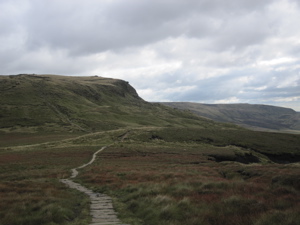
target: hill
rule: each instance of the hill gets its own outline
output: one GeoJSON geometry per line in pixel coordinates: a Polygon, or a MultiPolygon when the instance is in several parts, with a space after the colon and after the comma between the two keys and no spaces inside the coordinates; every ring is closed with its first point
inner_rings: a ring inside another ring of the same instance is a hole
{"type": "Polygon", "coordinates": [[[9,132],[89,132],[110,130],[133,126],[203,126],[212,125],[212,122],[189,113],[174,110],[159,104],[152,104],[147,102],[140,98],[133,87],[126,81],[95,76],[87,77],[78,77],[51,75],[36,75],[20,74],[22,75],[0,76],[0,92],[1,96],[0,101],[0,131],[9,132]]]}
{"type": "MultiPolygon", "coordinates": [[[[213,114],[219,121],[226,122],[239,121],[238,125],[247,119],[256,125],[260,125],[258,121],[267,128],[280,128],[284,126],[284,122],[271,123],[272,119],[277,117],[284,118],[286,128],[291,126],[287,121],[292,121],[292,110],[275,107],[243,105],[218,105],[212,106],[206,105],[203,110],[200,104],[184,103],[169,103],[165,106],[157,103],[149,103],[140,98],[134,88],[126,81],[95,76],[87,77],[79,77],[51,75],[34,75],[22,74],[13,76],[0,76],[0,91],[1,95],[0,102],[1,106],[0,111],[0,146],[15,145],[25,139],[29,145],[31,139],[35,142],[47,140],[60,140],[82,134],[121,129],[144,129],[149,127],[162,129],[166,131],[163,136],[156,134],[150,135],[145,141],[149,139],[166,141],[173,136],[173,141],[194,142],[216,146],[236,146],[255,151],[274,158],[274,161],[299,161],[299,151],[297,141],[298,136],[276,136],[276,142],[273,135],[259,132],[253,132],[230,123],[220,123],[194,114],[194,112],[205,112],[200,115],[210,118],[213,114]],[[170,105],[177,108],[190,110],[180,110],[169,107],[170,105]]],[[[242,159],[246,162],[253,159],[242,159]]]]}
{"type": "Polygon", "coordinates": [[[196,114],[216,121],[229,123],[233,123],[244,127],[249,128],[256,130],[270,130],[274,131],[295,132],[300,132],[300,113],[288,108],[264,105],[240,104],[206,104],[183,102],[165,102],[161,104],[163,104],[175,108],[183,110],[188,110],[196,114]]]}

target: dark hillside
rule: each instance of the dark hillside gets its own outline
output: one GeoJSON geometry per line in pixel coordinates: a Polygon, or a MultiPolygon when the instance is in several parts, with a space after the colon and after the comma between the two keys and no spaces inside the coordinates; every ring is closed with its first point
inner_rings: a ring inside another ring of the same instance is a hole
{"type": "Polygon", "coordinates": [[[263,105],[241,104],[206,104],[183,102],[166,102],[162,104],[175,108],[183,110],[188,110],[196,114],[216,121],[223,122],[232,123],[249,128],[261,130],[285,131],[290,132],[296,131],[300,132],[300,114],[291,109],[287,108],[273,106],[263,105]]]}
{"type": "Polygon", "coordinates": [[[81,131],[86,132],[115,129],[132,126],[200,126],[213,123],[205,119],[202,119],[190,113],[186,113],[156,104],[149,103],[140,98],[134,88],[125,81],[94,76],[90,77],[79,77],[48,75],[23,75],[4,76],[0,76],[0,125],[0,129],[5,132],[44,132],[42,131],[61,132],[69,131],[76,132],[81,131]]]}

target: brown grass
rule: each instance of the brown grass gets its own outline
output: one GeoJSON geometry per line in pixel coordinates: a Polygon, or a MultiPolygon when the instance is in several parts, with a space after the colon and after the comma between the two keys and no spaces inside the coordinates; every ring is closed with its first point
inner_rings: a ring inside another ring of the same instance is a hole
{"type": "MultiPolygon", "coordinates": [[[[236,146],[214,146],[205,142],[194,142],[178,141],[174,138],[168,142],[162,139],[152,138],[148,130],[131,132],[125,139],[124,143],[117,143],[99,154],[96,161],[92,165],[82,169],[77,181],[89,186],[95,191],[104,192],[113,196],[115,205],[122,220],[128,224],[135,225],[147,224],[174,225],[184,224],[223,225],[250,225],[297,224],[299,220],[300,196],[299,164],[276,164],[264,159],[263,163],[243,164],[232,161],[215,162],[213,156],[219,156],[225,159],[232,160],[236,154],[250,151],[236,146]],[[131,134],[145,131],[147,135],[134,139],[131,134]]],[[[51,225],[55,224],[82,225],[89,224],[88,199],[76,191],[72,191],[57,180],[70,176],[70,169],[88,162],[95,151],[99,149],[99,145],[105,145],[121,139],[126,132],[122,129],[118,131],[85,135],[71,140],[37,145],[2,148],[0,152],[0,225],[39,224],[51,225]]]]}
{"type": "Polygon", "coordinates": [[[96,190],[108,193],[117,197],[119,202],[119,207],[125,220],[129,221],[133,224],[200,224],[215,225],[226,224],[231,225],[246,224],[269,224],[265,218],[278,217],[278,212],[283,217],[292,217],[290,224],[294,224],[299,218],[298,214],[300,207],[300,192],[298,175],[300,171],[299,167],[290,165],[266,164],[268,165],[254,164],[247,165],[231,162],[218,163],[209,160],[203,153],[209,149],[200,149],[175,147],[171,148],[163,146],[159,147],[139,146],[130,145],[116,148],[110,148],[101,154],[95,164],[85,170],[80,176],[82,180],[96,190]]]}
{"type": "Polygon", "coordinates": [[[14,152],[2,152],[0,156],[0,224],[3,225],[21,225],[60,224],[88,224],[89,218],[89,199],[84,195],[71,190],[59,182],[59,178],[68,177],[70,168],[75,167],[89,160],[95,148],[90,147],[82,148],[70,147],[68,148],[60,148],[45,150],[38,149],[14,152]]]}

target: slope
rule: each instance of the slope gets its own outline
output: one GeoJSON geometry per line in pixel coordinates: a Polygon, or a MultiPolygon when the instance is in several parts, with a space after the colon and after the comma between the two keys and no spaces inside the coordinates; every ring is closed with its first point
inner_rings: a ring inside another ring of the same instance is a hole
{"type": "Polygon", "coordinates": [[[183,102],[166,102],[162,104],[175,108],[183,110],[188,110],[198,115],[217,121],[222,122],[233,123],[249,128],[262,130],[293,131],[300,131],[300,114],[291,109],[287,108],[264,105],[240,104],[206,104],[183,102]]]}
{"type": "Polygon", "coordinates": [[[212,126],[212,124],[219,125],[208,120],[189,113],[174,110],[159,104],[152,104],[145,101],[139,97],[134,88],[124,81],[116,79],[105,78],[96,76],[88,77],[78,77],[51,75],[30,75],[22,74],[11,76],[0,76],[0,131],[9,132],[90,132],[136,126],[212,126]]]}

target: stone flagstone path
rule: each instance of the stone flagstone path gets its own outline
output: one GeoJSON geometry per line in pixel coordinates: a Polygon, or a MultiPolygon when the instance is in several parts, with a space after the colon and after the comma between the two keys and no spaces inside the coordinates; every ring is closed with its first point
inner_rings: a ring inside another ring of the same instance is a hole
{"type": "Polygon", "coordinates": [[[72,174],[69,179],[60,179],[61,182],[65,184],[69,187],[75,189],[82,192],[86,194],[90,197],[91,201],[90,209],[90,213],[92,217],[92,221],[89,225],[126,225],[121,222],[117,217],[117,213],[114,211],[112,203],[112,199],[107,195],[99,193],[96,193],[89,189],[71,180],[71,179],[77,177],[78,173],[77,169],[80,169],[85,167],[93,163],[96,158],[97,154],[109,146],[105,146],[101,148],[101,149],[94,153],[92,159],[87,163],[79,167],[72,169],[72,174]]]}

